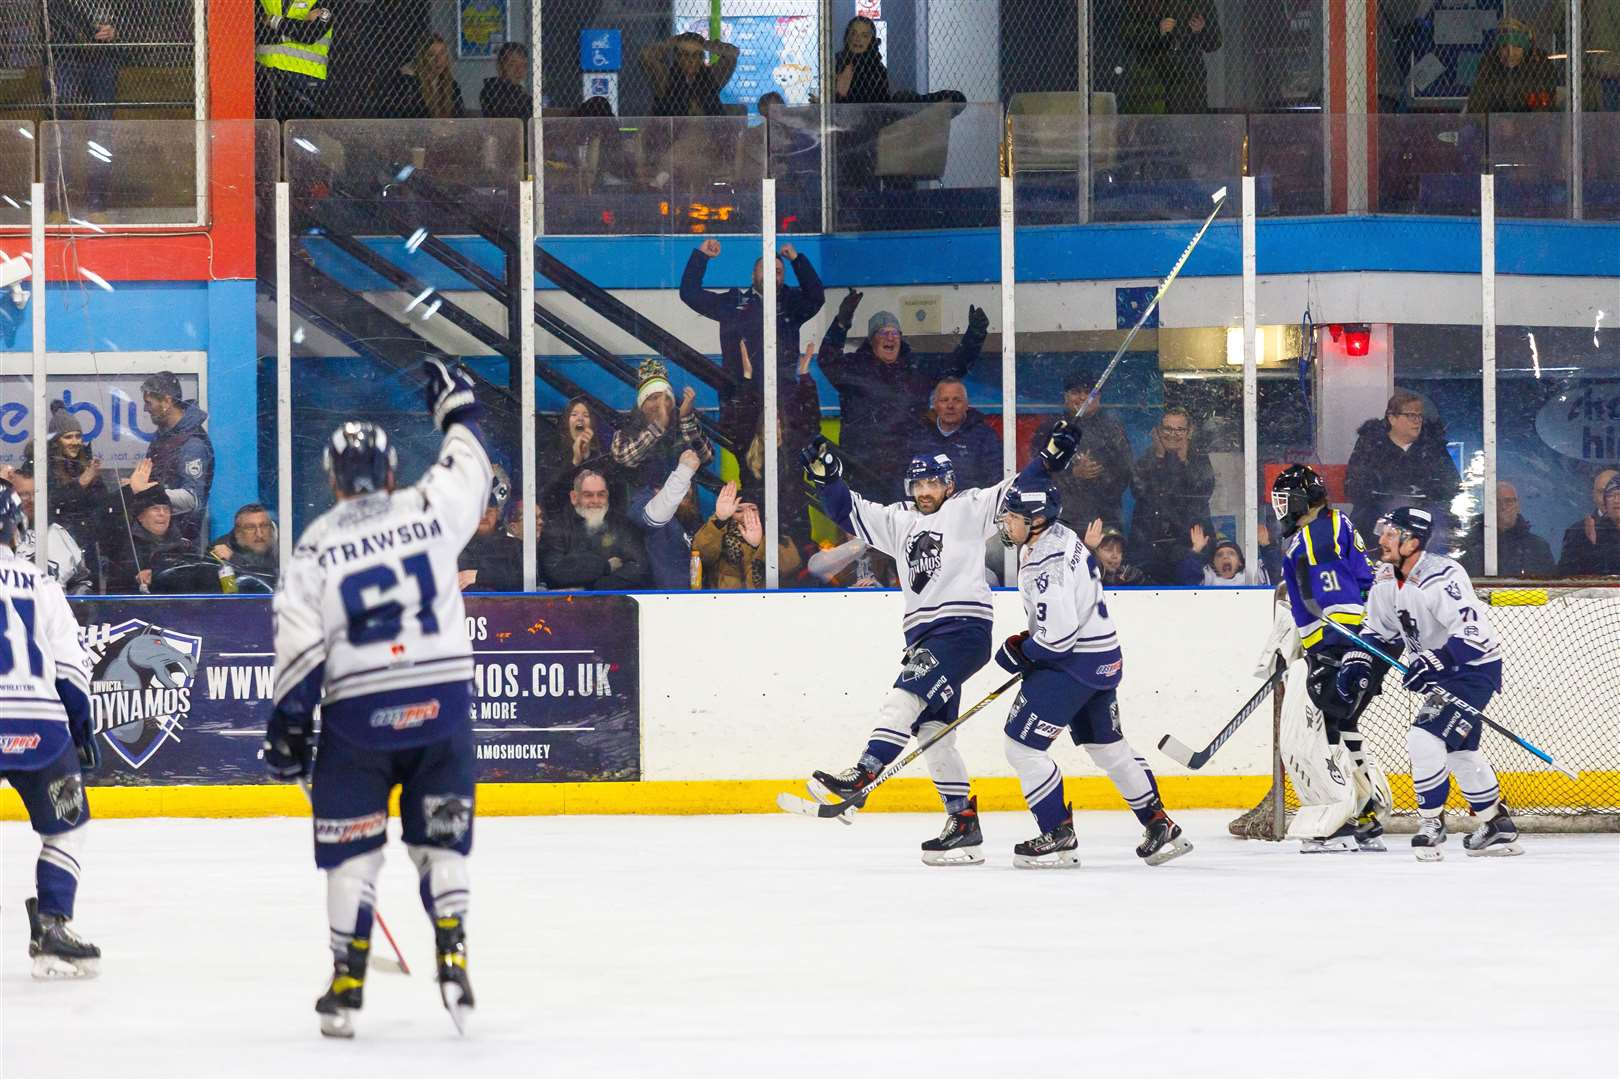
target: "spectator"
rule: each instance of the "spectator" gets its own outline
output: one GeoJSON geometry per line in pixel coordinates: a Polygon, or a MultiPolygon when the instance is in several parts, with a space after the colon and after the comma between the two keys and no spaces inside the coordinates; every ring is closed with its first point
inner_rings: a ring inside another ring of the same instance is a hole
{"type": "Polygon", "coordinates": [[[874,20],[864,16],[855,16],[846,25],[842,49],[836,54],[834,67],[837,72],[835,90],[837,104],[861,104],[886,103],[891,98],[887,71],[881,55],[881,43],[874,20]]]}
{"type": "MultiPolygon", "coordinates": [[[[692,545],[702,559],[704,587],[708,589],[764,589],[766,582],[763,548],[765,543],[762,520],[757,505],[740,500],[735,483],[727,483],[717,496],[714,513],[697,533],[692,545]]],[[[802,562],[799,552],[786,535],[779,540],[779,574],[786,577],[797,572],[802,562]]]]}
{"type": "Polygon", "coordinates": [[[677,590],[690,588],[692,539],[701,521],[695,502],[695,493],[692,482],[702,463],[697,452],[689,447],[681,451],[674,467],[660,485],[645,487],[631,494],[630,519],[642,527],[652,585],[658,589],[677,590]]]}
{"type": "Polygon", "coordinates": [[[1421,396],[1399,389],[1388,400],[1385,416],[1363,422],[1346,470],[1345,492],[1353,504],[1352,521],[1363,538],[1371,537],[1377,519],[1395,506],[1414,505],[1432,513],[1436,535],[1451,529],[1450,504],[1459,489],[1460,477],[1447,449],[1443,422],[1427,416],[1421,396]]]}
{"type": "Polygon", "coordinates": [[[1620,546],[1615,528],[1620,525],[1620,471],[1606,468],[1595,477],[1592,491],[1594,512],[1569,527],[1565,533],[1558,566],[1560,577],[1620,574],[1620,546]]]}
{"type": "Polygon", "coordinates": [[[422,37],[412,62],[399,68],[388,93],[389,115],[399,118],[457,118],[465,115],[462,94],[453,74],[448,46],[441,34],[431,33],[422,37]]]}
{"type": "MultiPolygon", "coordinates": [[[[1520,501],[1515,487],[1511,483],[1499,482],[1497,486],[1497,573],[1504,577],[1549,577],[1555,572],[1556,564],[1547,542],[1533,533],[1529,523],[1520,513],[1520,501]]],[[[1465,537],[1460,560],[1471,576],[1477,577],[1484,574],[1485,523],[1482,517],[1465,537]]]]}
{"type": "Polygon", "coordinates": [[[234,591],[241,593],[274,593],[279,580],[279,557],[276,528],[267,508],[257,502],[240,507],[234,517],[232,531],[212,541],[208,552],[222,563],[228,564],[234,573],[234,591]]]}
{"type": "Polygon", "coordinates": [[[257,66],[255,84],[257,116],[262,119],[287,120],[325,116],[323,99],[329,71],[329,57],[334,34],[331,9],[294,0],[258,0],[255,29],[257,66]]]}
{"type": "MultiPolygon", "coordinates": [[[[101,555],[103,535],[117,522],[119,532],[123,530],[123,514],[115,494],[101,473],[101,462],[84,438],[80,421],[60,400],[51,402],[48,426],[49,499],[52,522],[63,526],[78,544],[90,573],[94,592],[102,589],[101,555]]],[[[32,443],[26,452],[31,455],[32,443]]]]}
{"type": "Polygon", "coordinates": [[[967,329],[952,354],[915,354],[904,340],[897,317],[889,311],[878,311],[867,321],[867,339],[847,355],[842,348],[863,293],[850,289],[827,333],[818,356],[823,373],[839,393],[842,449],[860,488],[875,497],[880,491],[899,496],[914,427],[935,384],[944,376],[964,377],[978,360],[988,327],[988,318],[982,309],[969,305],[967,329]]]}
{"type": "Polygon", "coordinates": [[[217,569],[200,562],[194,546],[181,539],[172,528],[173,516],[169,495],[160,484],[149,482],[133,492],[128,501],[131,518],[124,547],[107,572],[109,591],[116,594],[156,593],[180,593],[202,591],[218,591],[217,569]],[[208,574],[213,575],[213,589],[206,589],[208,574]],[[204,572],[199,583],[196,571],[200,568],[204,572]]]}
{"type": "Polygon", "coordinates": [[[910,455],[944,453],[951,459],[956,471],[958,488],[989,487],[998,484],[1003,474],[1000,438],[988,425],[983,414],[969,406],[966,386],[959,377],[947,376],[936,384],[931,401],[932,409],[923,419],[910,451],[910,455]]]}
{"type": "MultiPolygon", "coordinates": [[[[47,554],[47,573],[70,594],[83,594],[91,592],[93,586],[91,572],[82,547],[62,524],[52,521],[47,554]]],[[[35,520],[35,480],[32,465],[26,464],[16,469],[0,468],[0,478],[10,483],[17,494],[24,511],[31,521],[35,520]]],[[[25,562],[33,562],[36,555],[35,532],[30,528],[23,532],[15,549],[17,556],[25,562]]]]}
{"type": "Polygon", "coordinates": [[[1209,111],[1206,67],[1203,54],[1220,49],[1222,39],[1217,13],[1211,0],[1134,0],[1127,15],[1123,35],[1144,68],[1156,78],[1163,92],[1164,112],[1172,114],[1204,113],[1209,111]]]}
{"type": "Polygon", "coordinates": [[[1216,586],[1269,585],[1270,581],[1263,567],[1248,570],[1241,547],[1233,540],[1213,537],[1201,524],[1193,524],[1189,530],[1190,549],[1178,566],[1175,583],[1184,586],[1216,586]]]}
{"type": "MultiPolygon", "coordinates": [[[[783,448],[805,446],[820,432],[821,414],[818,387],[808,371],[815,351],[815,342],[808,342],[801,355],[792,394],[783,404],[778,416],[778,497],[780,501],[778,528],[781,535],[801,544],[809,543],[811,538],[809,504],[802,478],[802,467],[796,454],[783,448]]],[[[764,507],[765,448],[762,415],[741,461],[744,489],[759,506],[764,507]]]]}
{"type": "Polygon", "coordinates": [[[603,471],[611,467],[610,442],[599,430],[594,412],[584,397],[575,397],[568,402],[557,426],[556,440],[541,451],[537,475],[541,484],[540,505],[556,514],[567,507],[575,476],[583,467],[603,471]]]}
{"type": "Polygon", "coordinates": [[[627,424],[613,435],[610,457],[625,476],[632,492],[662,486],[684,449],[694,450],[703,465],[713,458],[713,449],[703,434],[694,408],[695,390],[686,386],[677,410],[665,364],[652,358],[639,365],[636,407],[627,424]]]}
{"type": "Polygon", "coordinates": [[[1515,113],[1547,111],[1555,108],[1559,76],[1556,68],[1545,52],[1535,47],[1533,34],[1529,26],[1517,19],[1507,18],[1497,24],[1493,50],[1480,62],[1464,111],[1470,114],[1515,113]]]}
{"type": "MultiPolygon", "coordinates": [[[[523,533],[524,502],[519,495],[511,502],[504,527],[505,534],[516,541],[517,558],[521,558],[523,533]]],[[[543,570],[539,562],[541,536],[544,536],[545,514],[543,506],[537,501],[534,514],[534,532],[536,540],[536,589],[544,590],[547,586],[543,570]]]]}
{"type": "Polygon", "coordinates": [[[534,114],[528,67],[529,52],[526,46],[517,42],[508,41],[500,46],[496,59],[497,75],[485,79],[480,95],[480,107],[483,117],[530,119],[534,114]]]}
{"type": "Polygon", "coordinates": [[[1208,517],[1216,479],[1207,453],[1191,451],[1194,428],[1187,410],[1177,407],[1166,409],[1151,435],[1152,446],[1136,461],[1132,486],[1135,498],[1130,537],[1133,560],[1144,566],[1150,577],[1162,583],[1176,582],[1181,576],[1178,565],[1184,557],[1190,527],[1208,517]]]}
{"type": "Polygon", "coordinates": [[[722,116],[725,112],[719,93],[729,81],[737,65],[739,51],[736,46],[720,41],[709,41],[692,31],[650,44],[640,51],[640,64],[652,85],[654,96],[652,115],[668,117],[687,116],[722,116]],[[705,53],[714,55],[713,62],[705,62],[705,53]]]}
{"type": "Polygon", "coordinates": [[[47,74],[52,104],[64,120],[102,120],[112,118],[112,105],[117,101],[117,85],[123,50],[119,43],[119,25],[110,4],[99,0],[52,0],[46,7],[52,49],[47,74]]]}
{"type": "Polygon", "coordinates": [[[1122,498],[1133,482],[1131,444],[1121,424],[1113,415],[1103,411],[1100,399],[1086,406],[1095,381],[1091,376],[1076,372],[1069,375],[1064,384],[1064,410],[1060,416],[1053,416],[1039,426],[1029,449],[1031,457],[1045,445],[1058,419],[1080,417],[1082,429],[1081,447],[1067,470],[1053,478],[1063,494],[1062,521],[1081,534],[1094,519],[1102,518],[1105,528],[1118,532],[1123,530],[1122,498]]]}
{"type": "Polygon", "coordinates": [[[1088,528],[1083,540],[1093,549],[1105,586],[1138,586],[1150,584],[1146,575],[1140,568],[1125,561],[1126,543],[1124,535],[1117,530],[1104,528],[1102,519],[1098,518],[1088,528]]]}
{"type": "Polygon", "coordinates": [[[141,385],[145,411],[158,430],[149,445],[145,458],[124,482],[133,493],[142,490],[150,478],[166,489],[177,537],[200,551],[214,469],[214,450],[204,426],[208,415],[194,403],[183,399],[179,378],[172,372],[162,371],[147,377],[141,385]]]}
{"type": "Polygon", "coordinates": [[[647,558],[638,531],[624,516],[610,512],[608,488],[602,475],[592,470],[583,470],[576,476],[570,496],[572,511],[564,514],[542,535],[540,549],[542,573],[551,588],[597,590],[644,588],[648,583],[647,558]]]}
{"type": "Polygon", "coordinates": [[[458,557],[458,585],[463,592],[520,592],[523,588],[522,538],[514,540],[502,526],[503,514],[511,493],[511,484],[507,472],[500,466],[495,464],[487,503],[474,534],[458,557]]]}
{"type": "Polygon", "coordinates": [[[806,576],[810,584],[839,588],[899,588],[899,583],[892,561],[851,534],[843,534],[845,538],[840,544],[824,543],[811,553],[806,566],[806,576]]]}
{"type": "MultiPolygon", "coordinates": [[[[763,259],[755,261],[751,288],[712,292],[702,287],[709,261],[721,253],[720,241],[708,238],[690,255],[681,279],[680,298],[691,310],[718,323],[723,368],[736,389],[724,392],[721,404],[721,429],[734,445],[744,445],[753,435],[763,408],[760,388],[764,373],[753,371],[753,360],[763,356],[763,259]]],[[[798,357],[801,327],[821,310],[825,301],[824,288],[810,260],[789,244],[780,249],[781,259],[776,260],[778,375],[784,385],[798,357]],[[794,288],[784,284],[784,261],[792,263],[798,283],[794,288]]]]}

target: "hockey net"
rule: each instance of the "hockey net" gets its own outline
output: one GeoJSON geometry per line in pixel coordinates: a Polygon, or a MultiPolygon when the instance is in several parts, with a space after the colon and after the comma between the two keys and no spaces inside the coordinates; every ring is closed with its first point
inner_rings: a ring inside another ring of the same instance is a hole
{"type": "MultiPolygon", "coordinates": [[[[1496,580],[1475,581],[1476,592],[1490,607],[1490,617],[1504,652],[1503,691],[1491,699],[1486,714],[1580,773],[1574,782],[1494,732],[1487,730],[1482,745],[1498,772],[1503,797],[1520,828],[1529,831],[1620,831],[1620,580],[1574,580],[1555,583],[1496,580]]],[[[1401,687],[1399,676],[1392,672],[1359,721],[1366,749],[1386,771],[1396,803],[1391,831],[1414,831],[1417,807],[1410,776],[1405,736],[1422,699],[1401,687]]],[[[1282,697],[1280,688],[1273,701],[1273,785],[1257,806],[1228,824],[1232,835],[1256,839],[1282,840],[1298,802],[1277,750],[1282,697]]],[[[1468,808],[1453,785],[1447,812],[1466,827],[1468,808]]]]}

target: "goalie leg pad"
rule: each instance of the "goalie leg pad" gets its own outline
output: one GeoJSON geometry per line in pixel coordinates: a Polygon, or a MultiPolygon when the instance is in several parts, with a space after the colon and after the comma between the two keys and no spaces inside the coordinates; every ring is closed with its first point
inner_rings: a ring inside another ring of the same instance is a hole
{"type": "MultiPolygon", "coordinates": [[[[1300,659],[1291,664],[1285,682],[1279,749],[1301,805],[1286,833],[1289,839],[1324,840],[1342,829],[1360,810],[1354,785],[1355,768],[1343,745],[1329,743],[1326,719],[1311,697],[1308,661],[1300,659]]],[[[1353,837],[1345,850],[1354,850],[1353,837]]]]}
{"type": "Polygon", "coordinates": [[[1413,783],[1420,810],[1437,811],[1444,807],[1450,790],[1450,766],[1444,741],[1424,728],[1414,727],[1408,730],[1407,741],[1412,770],[1413,783]]]}

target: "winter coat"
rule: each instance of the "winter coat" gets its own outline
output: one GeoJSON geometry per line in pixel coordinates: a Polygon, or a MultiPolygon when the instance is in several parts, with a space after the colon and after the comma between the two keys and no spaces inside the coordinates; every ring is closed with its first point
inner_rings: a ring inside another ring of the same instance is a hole
{"type": "MultiPolygon", "coordinates": [[[[764,547],[748,545],[742,538],[740,524],[736,516],[723,523],[712,517],[700,528],[693,541],[693,549],[699,553],[703,563],[703,581],[705,589],[765,589],[764,547]]],[[[784,536],[779,540],[779,578],[784,581],[798,572],[802,562],[800,554],[790,539],[784,536]]]]}
{"type": "Polygon", "coordinates": [[[266,553],[260,555],[240,546],[236,543],[231,531],[209,542],[208,551],[223,544],[233,552],[227,561],[235,569],[239,582],[245,577],[253,577],[264,583],[273,591],[279,580],[279,550],[274,542],[266,553]]]}
{"type": "Polygon", "coordinates": [[[836,103],[841,104],[863,104],[886,103],[891,97],[888,76],[878,48],[879,42],[875,39],[865,53],[856,54],[841,49],[835,57],[834,74],[831,81],[836,87],[837,75],[851,62],[854,66],[849,93],[836,95],[836,103]]]}
{"type": "MultiPolygon", "coordinates": [[[[1510,529],[1499,529],[1497,534],[1498,574],[1504,577],[1551,577],[1556,571],[1556,564],[1548,543],[1532,532],[1528,520],[1521,515],[1510,529]]],[[[1470,575],[1479,576],[1484,573],[1485,527],[1483,519],[1477,521],[1464,540],[1462,556],[1459,560],[1470,575]]],[[[1585,540],[1583,527],[1581,541],[1585,540]]]]}
{"type": "Polygon", "coordinates": [[[527,88],[498,77],[485,78],[480,95],[480,106],[483,117],[516,118],[527,120],[534,116],[532,93],[527,88]]]}
{"type": "MultiPolygon", "coordinates": [[[[1175,571],[1177,560],[1187,549],[1189,529],[1194,524],[1209,518],[1209,501],[1215,486],[1214,474],[1207,452],[1189,451],[1186,461],[1168,450],[1161,458],[1150,449],[1136,461],[1132,483],[1135,499],[1128,547],[1132,560],[1144,566],[1150,575],[1163,582],[1182,577],[1175,571]]],[[[1181,579],[1180,584],[1197,584],[1181,579]]]]}
{"type": "Polygon", "coordinates": [[[1549,111],[1555,108],[1559,76],[1556,68],[1545,52],[1532,46],[1517,67],[1509,68],[1501,62],[1495,49],[1491,49],[1480,62],[1464,111],[1469,114],[1514,113],[1549,111]]]}
{"type": "MultiPolygon", "coordinates": [[[[792,393],[783,400],[779,414],[783,436],[778,451],[779,531],[800,544],[811,540],[809,505],[799,453],[821,431],[821,412],[818,386],[813,378],[807,374],[796,379],[792,393]]],[[[755,471],[748,458],[752,442],[751,438],[738,457],[744,499],[757,503],[763,516],[765,507],[763,474],[755,471]]]]}
{"type": "Polygon", "coordinates": [[[1585,518],[1579,520],[1566,529],[1558,565],[1559,577],[1620,575],[1620,527],[1606,517],[1598,517],[1595,524],[1597,544],[1590,543],[1585,534],[1585,518]]]}
{"type": "Polygon", "coordinates": [[[967,374],[979,358],[985,334],[970,327],[951,354],[918,354],[904,341],[894,363],[879,362],[866,339],[847,354],[843,350],[849,328],[835,319],[825,334],[818,359],[824,375],[838,392],[841,421],[840,445],[856,488],[868,497],[884,503],[900,499],[912,436],[936,383],[947,375],[959,378],[967,374]]]}
{"type": "Polygon", "coordinates": [[[1135,53],[1138,63],[1156,78],[1164,91],[1164,112],[1174,114],[1208,112],[1208,77],[1203,54],[1220,48],[1222,40],[1217,10],[1212,0],[1133,0],[1124,17],[1122,37],[1135,53]],[[1161,33],[1160,24],[1165,17],[1175,18],[1175,28],[1168,34],[1161,33]],[[1201,16],[1205,24],[1201,32],[1193,33],[1190,23],[1194,16],[1201,16]]]}
{"type": "Polygon", "coordinates": [[[151,478],[167,490],[174,509],[172,530],[195,547],[200,546],[214,471],[214,451],[206,428],[207,414],[194,403],[186,402],[179,419],[174,426],[155,434],[144,455],[153,462],[151,478]]]}
{"type": "Polygon", "coordinates": [[[603,475],[610,491],[610,505],[624,505],[625,492],[621,476],[611,456],[612,431],[604,425],[599,416],[595,418],[595,441],[590,455],[579,465],[574,465],[572,443],[566,439],[564,419],[574,404],[583,399],[576,398],[570,400],[558,419],[558,437],[540,451],[537,479],[540,504],[547,515],[571,512],[569,497],[575,477],[580,470],[589,469],[603,475]]]}
{"type": "Polygon", "coordinates": [[[911,446],[911,455],[943,453],[950,457],[955,469],[957,489],[962,490],[978,487],[990,487],[1000,482],[1002,471],[1001,437],[986,423],[985,415],[970,407],[962,425],[949,435],[942,432],[933,413],[927,415],[918,429],[911,446]]]}
{"type": "Polygon", "coordinates": [[[1344,492],[1353,504],[1352,522],[1365,541],[1372,537],[1374,524],[1383,513],[1398,506],[1414,506],[1429,511],[1434,516],[1434,530],[1438,534],[1451,529],[1450,504],[1460,488],[1460,475],[1447,450],[1444,423],[1434,419],[1426,419],[1418,439],[1404,451],[1389,438],[1390,426],[1387,418],[1377,417],[1362,423],[1347,467],[1344,492]]]}
{"type": "Polygon", "coordinates": [[[212,588],[204,588],[208,583],[206,574],[197,574],[181,568],[204,565],[194,546],[177,535],[177,515],[166,534],[160,537],[150,533],[136,520],[130,520],[128,533],[110,564],[107,575],[107,591],[112,594],[208,592],[218,592],[217,562],[212,565],[212,588]],[[150,589],[144,591],[137,578],[139,571],[153,570],[150,589]]]}
{"type": "Polygon", "coordinates": [[[582,519],[572,510],[546,522],[541,538],[541,573],[552,589],[610,590],[644,588],[650,583],[647,558],[641,538],[641,531],[622,515],[609,512],[600,531],[594,534],[587,533],[582,519]],[[610,569],[609,560],[612,556],[621,559],[622,565],[616,570],[610,569]]]}
{"type": "Polygon", "coordinates": [[[523,543],[521,538],[509,536],[504,530],[498,528],[487,535],[473,535],[457,560],[458,569],[470,569],[478,572],[475,581],[465,588],[463,592],[521,592],[523,588],[523,543]]]}
{"type": "Polygon", "coordinates": [[[629,415],[626,425],[614,433],[611,448],[611,457],[632,492],[659,488],[674,469],[682,452],[689,448],[698,454],[700,465],[713,460],[713,448],[703,433],[696,412],[683,417],[677,415],[674,427],[661,431],[655,428],[637,410],[629,415]]]}
{"type": "MultiPolygon", "coordinates": [[[[1075,464],[1054,478],[1062,498],[1061,520],[1082,536],[1093,521],[1101,517],[1106,528],[1123,531],[1124,524],[1122,508],[1123,495],[1133,482],[1131,445],[1121,423],[1105,409],[1079,421],[1081,432],[1080,452],[1085,453],[1102,468],[1100,475],[1092,480],[1084,480],[1075,470],[1075,464]]],[[[1032,456],[1045,446],[1055,425],[1062,416],[1053,416],[1039,425],[1029,450],[1032,456]]]]}

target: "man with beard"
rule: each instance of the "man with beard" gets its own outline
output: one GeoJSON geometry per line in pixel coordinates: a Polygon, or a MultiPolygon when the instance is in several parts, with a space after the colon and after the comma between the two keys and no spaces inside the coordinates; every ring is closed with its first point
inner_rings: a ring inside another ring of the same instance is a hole
{"type": "Polygon", "coordinates": [[[636,529],[624,516],[610,513],[607,484],[601,474],[586,469],[576,476],[570,496],[572,511],[546,530],[542,538],[541,557],[543,576],[554,589],[610,590],[643,588],[649,585],[646,553],[636,529]]]}

